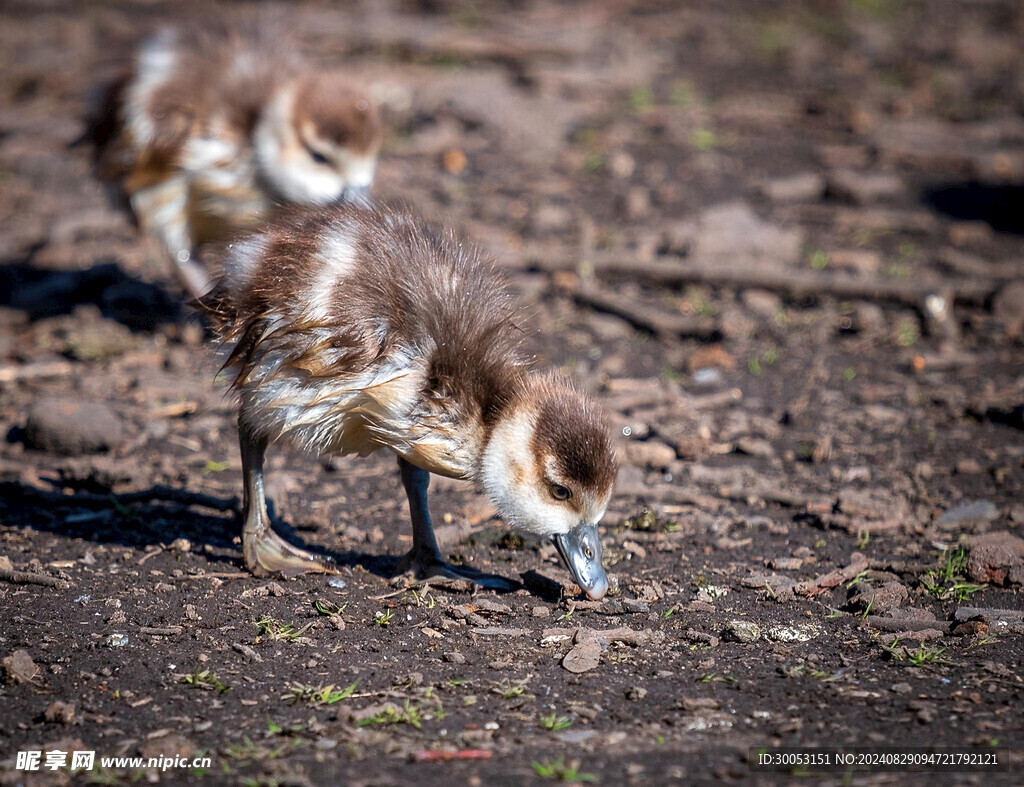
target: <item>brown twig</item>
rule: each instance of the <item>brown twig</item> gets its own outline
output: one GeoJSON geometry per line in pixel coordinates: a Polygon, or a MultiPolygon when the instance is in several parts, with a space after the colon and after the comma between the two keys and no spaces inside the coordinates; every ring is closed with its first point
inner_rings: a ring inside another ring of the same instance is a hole
{"type": "Polygon", "coordinates": [[[635,326],[665,338],[672,338],[682,336],[688,337],[709,338],[721,332],[715,319],[704,317],[694,317],[670,312],[653,307],[628,297],[589,285],[585,286],[581,285],[570,292],[571,296],[577,303],[620,317],[635,326]]]}
{"type": "Polygon", "coordinates": [[[0,383],[13,382],[13,381],[49,377],[54,377],[67,375],[73,372],[74,366],[66,361],[55,361],[24,364],[7,365],[0,367],[0,383]]]}
{"type": "Polygon", "coordinates": [[[144,635],[163,636],[175,636],[180,634],[184,631],[183,627],[177,626],[159,627],[141,626],[139,629],[139,633],[144,635]]]}
{"type": "Polygon", "coordinates": [[[60,589],[66,589],[71,586],[67,581],[51,576],[29,572],[0,568],[0,580],[14,584],[31,584],[38,585],[60,589]]]}
{"type": "MultiPolygon", "coordinates": [[[[700,260],[678,257],[671,257],[648,261],[628,258],[618,254],[606,252],[595,256],[588,262],[595,274],[615,274],[675,287],[691,284],[702,284],[710,286],[768,290],[795,299],[825,295],[840,299],[895,302],[921,310],[926,298],[941,289],[947,292],[953,303],[982,306],[997,291],[998,283],[991,281],[962,281],[943,286],[869,278],[862,279],[804,270],[772,270],[761,267],[740,268],[730,267],[727,260],[700,260]]],[[[549,255],[527,258],[532,267],[549,272],[575,270],[579,262],[571,255],[549,255]]]]}
{"type": "Polygon", "coordinates": [[[867,615],[864,620],[870,627],[889,632],[910,632],[931,629],[935,629],[948,634],[951,628],[951,623],[944,621],[923,621],[881,617],[874,615],[867,615]]]}

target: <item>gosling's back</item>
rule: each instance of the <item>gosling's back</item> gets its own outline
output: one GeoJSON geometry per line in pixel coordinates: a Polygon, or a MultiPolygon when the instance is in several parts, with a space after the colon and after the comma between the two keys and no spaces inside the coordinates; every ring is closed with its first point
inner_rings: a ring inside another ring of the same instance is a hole
{"type": "Polygon", "coordinates": [[[402,213],[334,207],[296,212],[270,228],[229,248],[222,278],[204,304],[220,324],[244,417],[252,429],[272,439],[285,435],[313,450],[365,453],[385,444],[434,472],[466,477],[489,427],[520,390],[527,367],[513,302],[500,279],[474,250],[402,213]]]}

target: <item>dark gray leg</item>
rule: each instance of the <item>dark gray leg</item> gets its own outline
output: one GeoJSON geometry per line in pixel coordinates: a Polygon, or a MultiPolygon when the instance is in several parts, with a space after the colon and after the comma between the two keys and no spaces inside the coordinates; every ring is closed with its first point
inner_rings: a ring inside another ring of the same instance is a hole
{"type": "Polygon", "coordinates": [[[398,457],[401,476],[408,498],[413,532],[413,548],[402,558],[398,568],[399,573],[411,572],[418,578],[440,577],[454,579],[467,579],[482,586],[505,590],[513,589],[518,586],[500,576],[482,574],[471,569],[455,567],[445,562],[440,552],[434,533],[427,502],[427,495],[429,483],[429,472],[410,463],[402,457],[398,457]]]}
{"type": "Polygon", "coordinates": [[[304,573],[332,573],[335,569],[328,558],[318,556],[294,546],[285,541],[272,530],[264,493],[263,461],[267,443],[266,439],[254,436],[240,421],[239,429],[244,487],[244,506],[243,553],[246,566],[257,576],[279,576],[292,577],[304,573]]]}

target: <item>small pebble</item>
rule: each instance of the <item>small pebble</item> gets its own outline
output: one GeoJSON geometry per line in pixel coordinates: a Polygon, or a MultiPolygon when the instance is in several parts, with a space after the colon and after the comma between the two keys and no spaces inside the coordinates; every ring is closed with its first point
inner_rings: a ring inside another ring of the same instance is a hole
{"type": "Polygon", "coordinates": [[[128,644],[129,638],[126,634],[115,633],[107,636],[103,641],[103,646],[112,648],[122,647],[128,644]]]}
{"type": "Polygon", "coordinates": [[[693,382],[698,385],[707,385],[707,386],[719,384],[723,378],[721,371],[713,367],[698,368],[693,374],[693,382]]]}
{"type": "Polygon", "coordinates": [[[723,633],[726,638],[743,643],[751,643],[759,639],[761,635],[761,628],[755,623],[750,621],[734,620],[728,623],[723,633]]]}
{"type": "Polygon", "coordinates": [[[809,623],[792,626],[783,626],[781,625],[769,627],[766,632],[767,638],[779,642],[805,642],[817,637],[821,630],[815,625],[809,623]]]}
{"type": "Polygon", "coordinates": [[[47,722],[54,723],[70,724],[75,719],[75,705],[59,701],[50,704],[44,711],[44,718],[47,722]]]}

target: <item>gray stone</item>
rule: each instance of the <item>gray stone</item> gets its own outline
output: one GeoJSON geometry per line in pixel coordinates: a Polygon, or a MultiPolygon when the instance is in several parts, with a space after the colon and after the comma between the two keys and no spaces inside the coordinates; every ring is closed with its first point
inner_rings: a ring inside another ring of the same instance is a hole
{"type": "Polygon", "coordinates": [[[954,618],[958,621],[967,621],[976,618],[991,622],[1024,622],[1024,610],[984,608],[961,606],[954,611],[954,618]]]}
{"type": "Polygon", "coordinates": [[[782,227],[762,220],[746,202],[736,201],[713,206],[705,210],[699,217],[698,228],[692,251],[693,258],[699,264],[710,264],[725,260],[737,267],[779,267],[791,265],[800,259],[804,238],[804,232],[797,228],[782,227]]]}
{"type": "Polygon", "coordinates": [[[862,301],[855,304],[850,327],[858,331],[871,334],[883,331],[886,327],[885,311],[876,304],[862,301]]]}
{"type": "Polygon", "coordinates": [[[574,745],[579,745],[590,740],[599,734],[596,730],[566,730],[555,734],[555,738],[564,743],[574,745]]]}
{"type": "Polygon", "coordinates": [[[28,683],[36,677],[40,670],[26,650],[16,650],[2,660],[2,665],[6,674],[7,682],[17,684],[28,683]]]}
{"type": "Polygon", "coordinates": [[[781,298],[777,294],[764,290],[751,289],[742,291],[741,300],[746,308],[757,315],[774,321],[782,308],[781,298]]]}
{"type": "Polygon", "coordinates": [[[806,172],[770,180],[761,185],[761,190],[772,202],[781,203],[812,202],[820,199],[824,196],[826,185],[824,177],[817,172],[806,172]]]}
{"type": "Polygon", "coordinates": [[[945,512],[935,522],[941,528],[945,529],[968,528],[986,524],[996,519],[999,515],[999,509],[989,500],[980,500],[955,507],[945,512]]]}
{"type": "Polygon", "coordinates": [[[74,721],[75,715],[75,705],[59,701],[55,701],[46,708],[43,715],[45,720],[50,723],[70,724],[74,721]]]}
{"type": "Polygon", "coordinates": [[[890,173],[876,172],[860,172],[849,170],[836,170],[828,175],[828,192],[839,199],[857,205],[868,205],[898,196],[904,191],[905,185],[899,177],[890,173]]]}
{"type": "Polygon", "coordinates": [[[777,625],[771,626],[766,630],[765,635],[768,639],[779,642],[805,642],[815,638],[820,634],[820,629],[816,624],[810,623],[802,623],[791,625],[777,625]]]}
{"type": "Polygon", "coordinates": [[[1024,337],[1024,282],[1015,281],[1007,284],[997,293],[993,300],[993,316],[1002,326],[1008,338],[1016,340],[1024,337]]]}
{"type": "Polygon", "coordinates": [[[573,214],[571,209],[565,206],[551,203],[545,203],[537,208],[532,217],[533,230],[538,233],[555,232],[561,232],[566,230],[571,226],[573,219],[573,214]]]}
{"type": "Polygon", "coordinates": [[[625,464],[640,467],[648,467],[656,469],[666,469],[676,458],[676,453],[674,449],[660,442],[654,440],[646,441],[630,440],[621,445],[621,461],[625,464]]]}
{"type": "Polygon", "coordinates": [[[121,419],[111,408],[99,403],[69,399],[47,398],[38,401],[30,409],[24,435],[25,447],[67,455],[101,452],[119,447],[124,442],[125,432],[121,419]]]}
{"type": "Polygon", "coordinates": [[[761,629],[757,624],[751,621],[738,620],[734,620],[729,622],[723,632],[723,638],[729,639],[743,643],[752,643],[759,639],[761,635],[761,629]]]}
{"type": "Polygon", "coordinates": [[[858,610],[865,610],[869,609],[873,612],[883,612],[898,606],[908,599],[908,591],[902,584],[894,583],[887,584],[877,587],[859,583],[855,587],[855,593],[850,599],[849,603],[852,608],[858,610]]]}
{"type": "Polygon", "coordinates": [[[577,674],[595,669],[600,664],[601,644],[595,639],[585,639],[577,644],[567,653],[562,662],[562,666],[568,671],[577,674]]]}
{"type": "Polygon", "coordinates": [[[766,440],[759,438],[748,436],[738,438],[736,442],[736,450],[740,453],[755,457],[766,459],[774,458],[775,451],[771,444],[766,440]]]}
{"type": "Polygon", "coordinates": [[[628,190],[623,201],[623,207],[628,218],[632,220],[638,220],[644,218],[650,213],[651,203],[650,194],[649,190],[641,186],[634,186],[628,190]]]}

